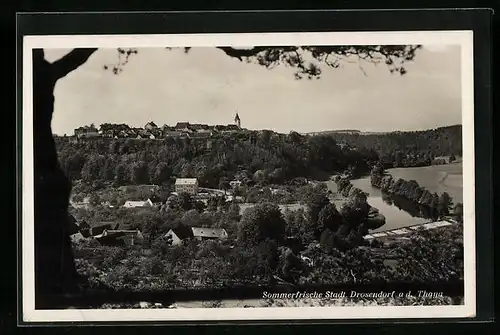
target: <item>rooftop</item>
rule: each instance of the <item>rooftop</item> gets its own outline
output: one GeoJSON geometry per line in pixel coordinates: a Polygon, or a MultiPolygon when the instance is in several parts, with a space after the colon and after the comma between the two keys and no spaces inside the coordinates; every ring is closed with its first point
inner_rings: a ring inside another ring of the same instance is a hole
{"type": "Polygon", "coordinates": [[[219,228],[198,228],[194,227],[192,228],[193,236],[196,237],[222,237],[227,236],[227,231],[226,233],[225,229],[219,228]]]}
{"type": "Polygon", "coordinates": [[[189,122],[178,122],[175,127],[176,129],[181,128],[189,128],[191,126],[189,122]]]}

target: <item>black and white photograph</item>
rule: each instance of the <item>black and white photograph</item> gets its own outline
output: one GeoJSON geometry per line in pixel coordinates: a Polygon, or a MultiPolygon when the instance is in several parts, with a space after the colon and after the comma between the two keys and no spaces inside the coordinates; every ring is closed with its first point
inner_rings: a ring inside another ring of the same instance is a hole
{"type": "Polygon", "coordinates": [[[437,317],[472,317],[475,312],[475,253],[472,31],[430,31],[420,32],[221,34],[134,36],[42,36],[24,37],[23,148],[23,310],[25,321],[142,321],[400,318],[437,317]]]}

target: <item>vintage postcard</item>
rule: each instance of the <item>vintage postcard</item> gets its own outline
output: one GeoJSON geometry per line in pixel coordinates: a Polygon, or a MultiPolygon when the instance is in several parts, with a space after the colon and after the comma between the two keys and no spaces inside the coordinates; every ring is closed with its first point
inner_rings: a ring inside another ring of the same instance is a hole
{"type": "Polygon", "coordinates": [[[25,36],[23,41],[22,178],[22,313],[24,322],[287,320],[380,319],[473,317],[476,313],[475,248],[473,58],[472,31],[401,32],[247,33],[239,34],[25,36]]]}

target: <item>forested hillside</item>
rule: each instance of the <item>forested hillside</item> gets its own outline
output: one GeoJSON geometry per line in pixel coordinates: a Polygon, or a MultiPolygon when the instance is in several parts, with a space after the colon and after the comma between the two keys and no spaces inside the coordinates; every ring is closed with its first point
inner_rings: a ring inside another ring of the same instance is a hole
{"type": "Polygon", "coordinates": [[[462,156],[462,125],[453,125],[455,126],[442,127],[434,129],[420,131],[402,132],[395,132],[375,134],[351,133],[332,133],[330,134],[337,142],[346,144],[352,147],[363,148],[376,151],[387,167],[423,166],[431,164],[434,158],[441,156],[462,156]]]}
{"type": "Polygon", "coordinates": [[[384,167],[417,166],[431,165],[437,156],[461,156],[461,126],[451,126],[432,130],[363,135],[357,134],[336,133],[314,136],[303,136],[295,132],[288,134],[280,134],[269,131],[252,131],[228,135],[223,134],[204,139],[198,138],[191,139],[170,137],[158,140],[136,139],[114,139],[100,138],[75,142],[63,137],[56,138],[61,166],[71,180],[81,179],[87,182],[113,182],[117,185],[154,183],[159,184],[169,181],[171,176],[182,177],[197,177],[203,187],[218,187],[221,178],[237,178],[255,182],[283,183],[296,177],[317,177],[322,174],[338,173],[347,170],[354,176],[367,175],[374,163],[380,160],[384,163],[384,167]]]}
{"type": "Polygon", "coordinates": [[[325,136],[305,137],[295,133],[285,135],[264,131],[259,133],[251,132],[229,135],[219,135],[208,139],[168,138],[159,140],[111,139],[104,138],[74,142],[64,138],[57,138],[57,144],[61,166],[71,180],[81,179],[86,182],[103,181],[115,182],[117,185],[154,183],[161,184],[168,181],[171,176],[182,177],[197,177],[202,187],[218,188],[221,178],[237,178],[258,182],[280,183],[298,177],[306,177],[324,173],[340,172],[349,169],[356,173],[364,174],[369,173],[371,162],[376,162],[378,158],[375,152],[345,148],[341,149],[332,137],[325,136]]]}

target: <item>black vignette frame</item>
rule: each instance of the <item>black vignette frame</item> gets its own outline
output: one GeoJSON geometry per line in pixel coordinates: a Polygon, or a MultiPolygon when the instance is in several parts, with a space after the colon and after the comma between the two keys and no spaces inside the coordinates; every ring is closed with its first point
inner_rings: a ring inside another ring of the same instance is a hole
{"type": "MultiPolygon", "coordinates": [[[[22,36],[28,35],[61,34],[121,34],[158,33],[158,27],[163,26],[163,33],[230,32],[299,31],[316,31],[333,30],[344,31],[367,30],[421,30],[425,20],[426,29],[474,29],[474,79],[476,177],[476,266],[478,287],[477,292],[477,314],[479,319],[482,314],[486,320],[492,317],[492,242],[481,237],[491,236],[492,222],[492,167],[491,97],[490,38],[491,13],[487,10],[470,11],[460,10],[446,13],[442,11],[412,12],[399,12],[401,18],[394,21],[384,20],[394,14],[389,12],[370,13],[366,12],[349,13],[305,12],[286,13],[296,17],[288,26],[283,24],[283,13],[256,13],[252,12],[232,13],[205,13],[201,18],[200,13],[170,14],[109,13],[100,18],[92,14],[78,14],[70,20],[71,14],[60,14],[47,16],[31,14],[20,15],[18,25],[18,92],[22,92],[22,36]],[[380,20],[364,21],[367,27],[360,27],[349,20],[348,16],[369,17],[380,17],[380,20]],[[337,19],[334,24],[328,19],[328,15],[334,15],[337,19]],[[192,23],[188,28],[182,24],[184,19],[192,23]],[[242,22],[252,22],[251,28],[242,22]],[[130,25],[132,21],[143,23],[130,25]],[[313,17],[305,19],[308,14],[313,17]]],[[[22,93],[18,93],[18,120],[22,119],[22,93]]],[[[22,170],[22,153],[18,152],[18,163],[22,170]]],[[[22,229],[20,220],[18,226],[18,238],[21,239],[22,229]]],[[[18,143],[22,142],[22,130],[18,135],[18,143]]],[[[18,205],[22,210],[22,199],[18,198],[18,205]]],[[[22,243],[19,243],[19,253],[22,253],[22,243]]],[[[21,287],[18,295],[23,296],[21,287]]]]}

